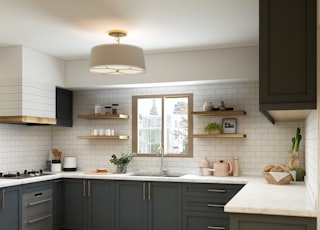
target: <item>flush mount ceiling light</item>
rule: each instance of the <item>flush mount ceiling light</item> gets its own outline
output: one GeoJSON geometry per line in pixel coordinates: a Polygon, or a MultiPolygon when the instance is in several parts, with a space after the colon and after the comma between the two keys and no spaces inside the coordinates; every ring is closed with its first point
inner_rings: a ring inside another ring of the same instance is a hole
{"type": "Polygon", "coordinates": [[[127,34],[123,31],[112,31],[108,34],[116,39],[116,44],[106,44],[100,45],[93,47],[91,51],[91,55],[90,66],[89,71],[94,73],[109,74],[122,74],[127,75],[132,74],[145,73],[145,65],[143,49],[137,46],[124,44],[120,44],[120,37],[125,37],[127,34]]]}

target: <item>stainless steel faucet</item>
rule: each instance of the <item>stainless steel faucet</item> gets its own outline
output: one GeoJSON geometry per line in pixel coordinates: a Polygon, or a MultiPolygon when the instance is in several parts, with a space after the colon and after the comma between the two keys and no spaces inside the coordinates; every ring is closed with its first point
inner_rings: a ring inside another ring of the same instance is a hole
{"type": "Polygon", "coordinates": [[[159,154],[161,158],[160,165],[160,174],[163,176],[165,176],[167,172],[167,170],[165,169],[163,169],[163,158],[164,154],[163,151],[163,147],[160,145],[157,150],[159,151],[159,154]]]}

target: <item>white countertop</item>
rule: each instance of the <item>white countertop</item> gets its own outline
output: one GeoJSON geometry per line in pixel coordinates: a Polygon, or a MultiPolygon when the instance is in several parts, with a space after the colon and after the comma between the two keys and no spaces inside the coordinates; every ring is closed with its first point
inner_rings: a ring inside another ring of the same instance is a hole
{"type": "Polygon", "coordinates": [[[0,188],[11,186],[64,178],[91,179],[127,180],[142,181],[180,182],[191,183],[217,183],[240,184],[246,184],[225,206],[225,212],[234,213],[260,214],[273,215],[299,216],[306,217],[317,217],[316,207],[309,197],[305,183],[301,182],[294,182],[288,185],[271,185],[266,182],[263,177],[225,177],[203,176],[192,175],[188,174],[180,177],[163,177],[141,176],[133,176],[129,174],[109,174],[105,175],[80,172],[63,172],[44,176],[24,179],[0,179],[0,188]]]}

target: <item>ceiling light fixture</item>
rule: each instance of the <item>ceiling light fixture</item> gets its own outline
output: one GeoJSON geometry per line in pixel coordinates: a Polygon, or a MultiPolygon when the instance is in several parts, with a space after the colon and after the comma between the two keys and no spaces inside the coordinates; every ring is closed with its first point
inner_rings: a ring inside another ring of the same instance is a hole
{"type": "Polygon", "coordinates": [[[144,54],[143,49],[137,46],[124,44],[120,44],[120,38],[126,36],[127,34],[125,31],[110,31],[108,35],[114,37],[116,41],[116,44],[106,44],[100,45],[93,47],[91,51],[91,55],[90,66],[89,71],[94,73],[109,74],[121,74],[125,75],[136,74],[145,72],[145,67],[144,54]]]}

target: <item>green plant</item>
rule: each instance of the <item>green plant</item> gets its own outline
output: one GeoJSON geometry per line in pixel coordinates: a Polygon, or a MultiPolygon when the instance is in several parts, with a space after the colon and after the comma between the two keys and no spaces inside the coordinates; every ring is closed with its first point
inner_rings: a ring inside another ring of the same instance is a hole
{"type": "Polygon", "coordinates": [[[300,131],[301,131],[299,127],[298,127],[296,131],[296,133],[295,137],[292,137],[292,147],[290,153],[294,153],[299,151],[299,145],[302,138],[302,134],[301,136],[300,131]]]}
{"type": "Polygon", "coordinates": [[[224,130],[222,125],[221,124],[217,124],[216,122],[212,123],[208,123],[206,127],[204,129],[205,132],[216,131],[224,132],[222,131],[224,130]]]}
{"type": "Polygon", "coordinates": [[[136,154],[137,153],[131,152],[127,153],[121,153],[121,157],[118,158],[115,154],[112,155],[110,161],[111,163],[116,165],[119,166],[125,166],[129,164],[129,163],[133,158],[136,154]]]}

